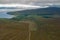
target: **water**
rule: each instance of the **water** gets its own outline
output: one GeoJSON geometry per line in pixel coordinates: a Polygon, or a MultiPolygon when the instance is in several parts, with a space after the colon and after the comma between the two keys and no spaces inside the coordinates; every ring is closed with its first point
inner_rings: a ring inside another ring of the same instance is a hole
{"type": "Polygon", "coordinates": [[[10,15],[6,13],[8,12],[0,12],[0,18],[10,18],[14,17],[14,15],[10,15]]]}

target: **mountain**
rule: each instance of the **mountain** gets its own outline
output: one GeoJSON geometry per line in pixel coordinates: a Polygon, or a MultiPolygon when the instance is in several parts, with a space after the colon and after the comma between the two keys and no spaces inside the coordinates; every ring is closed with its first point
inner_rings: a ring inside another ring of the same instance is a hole
{"type": "Polygon", "coordinates": [[[38,15],[49,18],[50,17],[55,17],[57,15],[59,18],[60,16],[60,7],[46,7],[48,8],[43,8],[33,9],[20,11],[13,12],[9,12],[6,14],[15,15],[38,15]]]}
{"type": "Polygon", "coordinates": [[[40,15],[44,14],[42,15],[46,15],[59,14],[60,16],[60,8],[58,7],[50,7],[46,8],[43,8],[33,9],[20,11],[13,12],[9,12],[6,14],[16,15],[14,14],[19,15],[19,14],[22,15],[30,14],[28,15],[33,14],[40,15]]]}

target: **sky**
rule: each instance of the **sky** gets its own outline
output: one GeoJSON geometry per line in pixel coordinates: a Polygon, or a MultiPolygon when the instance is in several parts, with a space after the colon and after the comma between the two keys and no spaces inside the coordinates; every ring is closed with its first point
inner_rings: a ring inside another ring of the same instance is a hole
{"type": "Polygon", "coordinates": [[[9,3],[7,4],[12,3],[24,4],[28,4],[35,5],[40,5],[38,4],[42,3],[42,5],[46,3],[54,3],[52,4],[60,3],[60,0],[0,0],[0,4],[4,4],[9,3]]]}
{"type": "MultiPolygon", "coordinates": [[[[0,0],[0,7],[5,6],[5,7],[9,6],[8,7],[14,6],[12,5],[10,4],[14,4],[14,5],[15,8],[16,4],[19,4],[20,9],[18,9],[18,10],[24,9],[24,10],[27,9],[37,8],[38,5],[38,9],[40,7],[41,9],[42,6],[47,7],[46,5],[60,5],[60,0],[0,0]],[[5,5],[5,4],[9,4],[7,5],[5,5]],[[4,4],[3,6],[2,4],[3,4],[4,4]]],[[[8,11],[12,11],[14,10],[11,10],[4,9],[0,9],[0,17],[4,17],[2,18],[6,17],[5,18],[9,17],[7,18],[12,17],[11,15],[7,15],[5,12],[8,11]],[[5,13],[1,13],[2,12],[3,12],[5,13]]],[[[17,9],[15,9],[14,11],[17,10],[17,9]]]]}

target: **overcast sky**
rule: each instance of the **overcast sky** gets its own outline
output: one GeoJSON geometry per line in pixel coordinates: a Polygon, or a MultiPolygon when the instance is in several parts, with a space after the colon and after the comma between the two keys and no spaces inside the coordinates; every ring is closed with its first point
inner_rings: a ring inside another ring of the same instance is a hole
{"type": "MultiPolygon", "coordinates": [[[[30,9],[29,6],[30,5],[36,6],[44,5],[55,4],[59,4],[60,6],[60,0],[0,0],[0,7],[1,5],[2,4],[15,4],[13,5],[18,4],[24,4],[24,5],[27,4],[29,5],[24,6],[22,5],[22,7],[25,7],[25,9],[24,8],[18,9],[20,11],[22,9],[24,9],[25,10],[26,9],[30,9]]],[[[4,13],[3,14],[1,13],[0,16],[0,17],[4,18],[8,18],[7,17],[9,18],[13,16],[7,15],[4,13]]],[[[0,12],[7,12],[12,11],[17,11],[17,9],[16,10],[11,10],[7,9],[9,10],[5,9],[0,9],[0,12]]],[[[2,5],[4,6],[6,5],[2,5]]],[[[9,6],[10,5],[8,5],[8,6],[9,6]]],[[[31,7],[33,6],[30,6],[31,7]]],[[[33,7],[33,8],[34,8],[35,7],[33,7]]]]}
{"type": "Polygon", "coordinates": [[[11,3],[15,3],[26,4],[32,4],[30,5],[35,4],[36,4],[36,5],[41,3],[45,3],[43,4],[48,3],[60,3],[60,0],[0,0],[0,4],[11,3]]]}

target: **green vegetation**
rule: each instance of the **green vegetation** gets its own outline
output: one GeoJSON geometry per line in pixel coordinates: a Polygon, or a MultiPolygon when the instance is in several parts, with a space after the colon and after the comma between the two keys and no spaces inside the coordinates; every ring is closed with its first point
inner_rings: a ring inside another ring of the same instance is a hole
{"type": "MultiPolygon", "coordinates": [[[[17,13],[15,15],[17,16],[14,17],[10,19],[2,18],[0,18],[0,36],[1,36],[0,40],[29,40],[29,23],[23,22],[20,21],[28,21],[36,23],[36,25],[35,23],[32,27],[35,25],[36,26],[37,24],[37,29],[39,30],[35,31],[30,31],[31,33],[31,40],[60,40],[60,19],[49,19],[42,17],[44,16],[36,15],[31,14],[33,15],[16,15],[17,13]]],[[[35,30],[35,29],[34,28],[34,30],[35,30]]]]}

